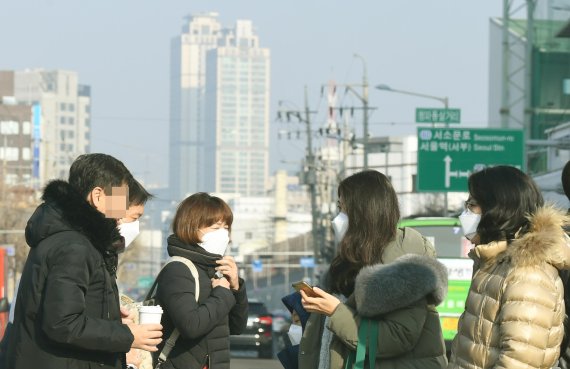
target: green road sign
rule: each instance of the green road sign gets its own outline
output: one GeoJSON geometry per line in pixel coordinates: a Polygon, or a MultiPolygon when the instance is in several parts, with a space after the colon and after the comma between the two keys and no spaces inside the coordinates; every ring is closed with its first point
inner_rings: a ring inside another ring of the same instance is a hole
{"type": "Polygon", "coordinates": [[[512,165],[524,171],[525,166],[524,157],[524,138],[522,130],[469,129],[433,128],[418,128],[417,175],[417,191],[467,192],[467,179],[471,173],[489,166],[504,165],[512,165]]]}
{"type": "Polygon", "coordinates": [[[446,266],[448,273],[448,292],[446,298],[437,308],[440,318],[443,334],[445,340],[452,340],[455,336],[457,332],[459,316],[464,312],[465,306],[465,302],[467,298],[471,281],[473,261],[468,258],[438,258],[438,260],[446,266]]]}
{"type": "Polygon", "coordinates": [[[416,123],[460,123],[460,109],[452,108],[416,108],[416,123]]]}

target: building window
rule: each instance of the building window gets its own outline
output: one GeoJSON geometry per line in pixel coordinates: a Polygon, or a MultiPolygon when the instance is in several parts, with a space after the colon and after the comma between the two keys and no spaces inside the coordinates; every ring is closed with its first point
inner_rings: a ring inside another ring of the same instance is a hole
{"type": "Polygon", "coordinates": [[[21,156],[22,160],[31,160],[31,149],[29,148],[22,148],[22,152],[21,156]]]}
{"type": "Polygon", "coordinates": [[[19,123],[15,121],[4,121],[0,122],[0,134],[7,135],[15,135],[19,134],[19,123]]]}
{"type": "Polygon", "coordinates": [[[74,112],[75,110],[75,105],[73,103],[69,103],[71,104],[68,104],[68,107],[69,111],[74,112]]]}
{"type": "Polygon", "coordinates": [[[31,134],[31,123],[29,121],[25,121],[23,122],[22,123],[22,134],[29,135],[31,134]]]}
{"type": "Polygon", "coordinates": [[[60,103],[60,111],[66,111],[66,103],[60,103]]]}
{"type": "Polygon", "coordinates": [[[252,232],[248,232],[250,231],[246,232],[245,233],[245,239],[250,240],[253,238],[252,232]]]}
{"type": "Polygon", "coordinates": [[[19,158],[19,149],[16,147],[0,147],[0,160],[13,161],[17,161],[19,158]]]}

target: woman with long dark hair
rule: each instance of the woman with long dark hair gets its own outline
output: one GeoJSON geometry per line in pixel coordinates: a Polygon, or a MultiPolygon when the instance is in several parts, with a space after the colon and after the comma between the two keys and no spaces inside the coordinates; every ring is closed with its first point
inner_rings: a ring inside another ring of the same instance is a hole
{"type": "Polygon", "coordinates": [[[343,369],[356,347],[359,326],[363,318],[371,319],[378,324],[378,344],[375,361],[383,368],[442,368],[446,366],[445,348],[438,314],[434,306],[443,300],[447,287],[447,276],[445,267],[436,261],[434,247],[417,232],[409,228],[397,229],[400,216],[397,196],[388,178],[380,172],[369,170],[354,174],[341,182],[338,189],[339,213],[332,223],[336,238],[340,241],[337,254],[332,262],[322,289],[314,287],[317,297],[309,297],[305,292],[301,292],[303,305],[311,314],[301,341],[299,361],[299,369],[343,369]]]}
{"type": "Polygon", "coordinates": [[[465,234],[475,245],[469,255],[474,261],[474,272],[464,311],[459,322],[458,332],[452,344],[449,368],[552,368],[556,363],[563,334],[564,307],[562,282],[558,271],[570,267],[570,247],[562,226],[568,221],[565,213],[550,206],[545,206],[541,193],[532,179],[517,168],[506,166],[496,166],[473,173],[468,180],[469,196],[463,213],[460,217],[465,234]]]}

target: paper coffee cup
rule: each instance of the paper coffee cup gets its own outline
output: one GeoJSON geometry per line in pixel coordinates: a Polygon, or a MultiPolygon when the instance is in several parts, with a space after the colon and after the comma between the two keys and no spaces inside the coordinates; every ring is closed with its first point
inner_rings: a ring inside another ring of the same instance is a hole
{"type": "Polygon", "coordinates": [[[141,306],[138,308],[139,312],[139,324],[160,324],[163,311],[160,305],[155,306],[141,306]]]}

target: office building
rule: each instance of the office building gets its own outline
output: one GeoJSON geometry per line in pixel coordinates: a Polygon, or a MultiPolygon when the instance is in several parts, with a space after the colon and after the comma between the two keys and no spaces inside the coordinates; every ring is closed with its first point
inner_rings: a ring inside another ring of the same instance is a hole
{"type": "Polygon", "coordinates": [[[69,167],[76,157],[90,151],[90,110],[91,104],[90,87],[78,84],[78,73],[73,71],[35,69],[31,70],[15,71],[13,80],[14,96],[18,104],[30,105],[38,107],[38,134],[41,136],[38,149],[34,155],[38,161],[39,172],[38,174],[40,186],[52,179],[67,179],[69,167]]]}
{"type": "Polygon", "coordinates": [[[170,165],[170,177],[171,199],[179,200],[196,191],[233,193],[245,196],[259,196],[265,194],[268,178],[268,168],[270,60],[269,50],[261,47],[251,21],[238,20],[233,28],[222,28],[216,13],[206,13],[189,17],[182,33],[172,40],[171,65],[170,165]]]}

